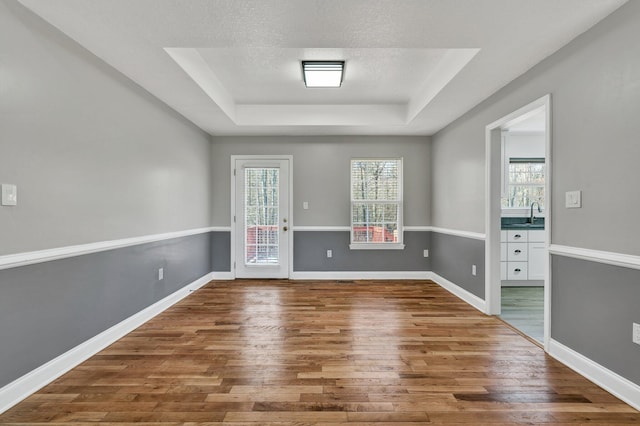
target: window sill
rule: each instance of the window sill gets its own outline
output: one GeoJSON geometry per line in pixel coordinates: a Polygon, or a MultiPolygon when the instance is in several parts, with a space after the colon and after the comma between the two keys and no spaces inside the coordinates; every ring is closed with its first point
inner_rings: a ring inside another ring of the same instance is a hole
{"type": "Polygon", "coordinates": [[[350,244],[349,248],[352,250],[403,250],[405,247],[405,245],[400,243],[353,243],[355,244],[350,244]]]}

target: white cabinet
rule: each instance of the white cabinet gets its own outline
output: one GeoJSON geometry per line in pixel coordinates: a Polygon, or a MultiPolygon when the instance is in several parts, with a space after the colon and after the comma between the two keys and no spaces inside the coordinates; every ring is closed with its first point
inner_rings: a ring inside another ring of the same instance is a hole
{"type": "Polygon", "coordinates": [[[528,250],[528,243],[507,243],[507,262],[526,262],[528,258],[527,256],[528,250]]]}
{"type": "Polygon", "coordinates": [[[544,280],[546,256],[545,230],[508,230],[506,231],[501,231],[501,280],[544,280]]]}
{"type": "Polygon", "coordinates": [[[527,242],[528,240],[528,232],[530,231],[524,230],[508,230],[507,233],[507,242],[512,243],[523,242],[527,242]]]}
{"type": "Polygon", "coordinates": [[[547,258],[546,253],[546,244],[543,242],[528,242],[529,249],[528,256],[528,280],[544,280],[545,270],[545,263],[547,258]]]}
{"type": "Polygon", "coordinates": [[[528,280],[528,262],[524,261],[520,261],[518,262],[508,262],[508,266],[507,277],[508,280],[528,280]]]}

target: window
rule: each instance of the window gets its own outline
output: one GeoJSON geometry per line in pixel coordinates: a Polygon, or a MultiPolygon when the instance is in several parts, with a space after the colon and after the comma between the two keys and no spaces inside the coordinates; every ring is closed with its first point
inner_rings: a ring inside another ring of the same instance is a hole
{"type": "Polygon", "coordinates": [[[508,168],[508,179],[505,197],[502,200],[502,208],[529,208],[533,202],[539,202],[542,209],[544,207],[545,171],[545,162],[544,158],[510,158],[508,168]]]}
{"type": "Polygon", "coordinates": [[[351,164],[351,249],[373,249],[377,248],[392,249],[399,249],[404,248],[402,241],[402,159],[352,159],[351,164]]]}

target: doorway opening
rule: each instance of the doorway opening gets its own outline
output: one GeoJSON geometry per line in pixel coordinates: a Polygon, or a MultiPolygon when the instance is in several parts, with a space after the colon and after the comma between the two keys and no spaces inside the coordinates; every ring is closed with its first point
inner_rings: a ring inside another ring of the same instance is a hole
{"type": "Polygon", "coordinates": [[[289,278],[292,252],[291,211],[291,156],[231,156],[231,163],[231,209],[232,233],[231,237],[232,269],[236,278],[289,278]]]}
{"type": "Polygon", "coordinates": [[[550,96],[547,95],[487,126],[486,130],[487,168],[487,200],[486,277],[487,313],[497,315],[523,333],[546,347],[548,346],[550,321],[549,255],[548,250],[550,239],[550,197],[551,179],[550,96]]]}

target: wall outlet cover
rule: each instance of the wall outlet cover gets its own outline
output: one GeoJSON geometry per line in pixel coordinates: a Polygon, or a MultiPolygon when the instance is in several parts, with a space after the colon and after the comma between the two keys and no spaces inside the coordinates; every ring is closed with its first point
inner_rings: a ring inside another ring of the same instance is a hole
{"type": "Polygon", "coordinates": [[[633,323],[633,335],[632,339],[633,343],[639,344],[640,346],[640,324],[636,323],[633,323]]]}
{"type": "Polygon", "coordinates": [[[17,186],[12,184],[1,184],[1,190],[2,194],[1,201],[3,206],[17,206],[17,186]]]}
{"type": "Polygon", "coordinates": [[[581,208],[581,192],[580,190],[577,190],[573,191],[567,191],[565,194],[565,207],[568,208],[581,208]]]}
{"type": "Polygon", "coordinates": [[[423,257],[427,258],[428,256],[429,258],[429,251],[430,250],[427,249],[423,250],[423,257]]]}
{"type": "Polygon", "coordinates": [[[158,280],[163,280],[164,274],[163,268],[159,268],[158,271],[158,280]]]}
{"type": "Polygon", "coordinates": [[[326,254],[327,258],[332,258],[332,249],[331,251],[330,249],[326,251],[326,254]]]}

